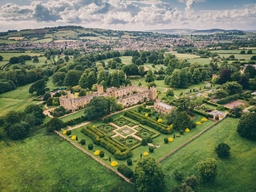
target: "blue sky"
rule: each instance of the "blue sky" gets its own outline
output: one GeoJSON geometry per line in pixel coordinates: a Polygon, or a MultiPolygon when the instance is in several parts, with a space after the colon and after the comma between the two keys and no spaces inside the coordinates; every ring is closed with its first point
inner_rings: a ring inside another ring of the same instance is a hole
{"type": "Polygon", "coordinates": [[[0,31],[12,29],[37,28],[64,25],[80,25],[86,27],[106,28],[124,30],[139,30],[156,29],[179,28],[206,29],[214,28],[252,30],[256,30],[256,0],[166,0],[43,0],[39,1],[29,0],[0,0],[0,31]]]}

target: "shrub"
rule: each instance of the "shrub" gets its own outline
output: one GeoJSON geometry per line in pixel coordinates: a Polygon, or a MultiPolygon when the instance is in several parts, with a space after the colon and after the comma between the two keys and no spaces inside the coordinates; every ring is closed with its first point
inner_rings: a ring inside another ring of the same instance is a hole
{"type": "Polygon", "coordinates": [[[88,147],[89,150],[93,150],[93,144],[89,144],[88,147]]]}
{"type": "Polygon", "coordinates": [[[151,137],[149,137],[151,136],[147,137],[147,143],[152,143],[153,141],[151,137]]]}
{"type": "Polygon", "coordinates": [[[147,141],[144,137],[141,142],[142,147],[143,146],[147,146],[147,141]]]}
{"type": "Polygon", "coordinates": [[[119,172],[124,175],[124,176],[128,178],[132,178],[133,177],[133,173],[132,169],[131,169],[125,165],[124,164],[120,164],[117,169],[118,171],[119,172]]]}
{"type": "Polygon", "coordinates": [[[177,181],[181,181],[184,177],[184,174],[177,170],[174,171],[174,176],[177,181]]]}
{"type": "Polygon", "coordinates": [[[67,130],[66,133],[68,136],[71,135],[71,130],[67,130]]]}
{"type": "Polygon", "coordinates": [[[103,158],[104,156],[104,151],[100,151],[100,157],[103,158]]]}
{"type": "Polygon", "coordinates": [[[217,152],[218,157],[222,158],[226,158],[227,157],[230,155],[230,146],[228,144],[224,143],[220,143],[215,149],[216,154],[217,152]]]}
{"type": "Polygon", "coordinates": [[[153,146],[149,146],[149,152],[152,153],[154,152],[154,147],[153,146]]]}
{"type": "Polygon", "coordinates": [[[132,161],[129,157],[129,159],[127,159],[127,165],[130,166],[132,165],[132,161]]]}
{"type": "Polygon", "coordinates": [[[85,139],[82,139],[80,142],[81,145],[85,145],[86,143],[85,139]]]}
{"type": "Polygon", "coordinates": [[[168,138],[164,138],[164,143],[168,144],[168,138]]]}

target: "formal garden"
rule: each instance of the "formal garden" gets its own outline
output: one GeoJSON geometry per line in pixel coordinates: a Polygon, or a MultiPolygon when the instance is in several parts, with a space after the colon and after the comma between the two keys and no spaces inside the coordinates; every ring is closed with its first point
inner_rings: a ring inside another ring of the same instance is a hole
{"type": "Polygon", "coordinates": [[[194,115],[191,120],[189,117],[189,123],[181,129],[175,129],[172,124],[167,124],[168,120],[164,114],[160,114],[151,107],[137,107],[126,111],[113,115],[102,120],[98,120],[79,128],[70,131],[66,130],[62,131],[62,134],[66,135],[75,142],[76,142],[94,157],[115,169],[121,164],[124,164],[133,169],[137,161],[143,156],[148,156],[149,154],[157,160],[159,160],[178,147],[182,145],[196,135],[207,128],[215,124],[217,121],[206,118],[201,115],[194,115]]]}

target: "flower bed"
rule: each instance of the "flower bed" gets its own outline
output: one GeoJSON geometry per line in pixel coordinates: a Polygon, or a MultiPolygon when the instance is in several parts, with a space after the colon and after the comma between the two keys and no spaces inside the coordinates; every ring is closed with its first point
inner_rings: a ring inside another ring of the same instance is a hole
{"type": "Polygon", "coordinates": [[[135,130],[139,130],[138,131],[135,135],[142,138],[146,138],[150,136],[152,137],[155,133],[147,129],[140,126],[134,129],[137,129],[135,130]]]}
{"type": "Polygon", "coordinates": [[[99,126],[96,128],[103,132],[109,135],[110,136],[112,136],[116,134],[112,131],[116,129],[117,129],[117,128],[108,124],[103,124],[99,126]]]}
{"type": "Polygon", "coordinates": [[[136,125],[136,124],[130,121],[123,117],[121,117],[112,122],[115,124],[120,127],[124,126],[125,125],[130,126],[128,127],[132,127],[136,125]]]}
{"type": "Polygon", "coordinates": [[[118,137],[114,137],[114,139],[130,148],[137,146],[139,143],[140,145],[140,141],[131,136],[129,136],[126,138],[120,137],[122,136],[116,136],[118,137]]]}

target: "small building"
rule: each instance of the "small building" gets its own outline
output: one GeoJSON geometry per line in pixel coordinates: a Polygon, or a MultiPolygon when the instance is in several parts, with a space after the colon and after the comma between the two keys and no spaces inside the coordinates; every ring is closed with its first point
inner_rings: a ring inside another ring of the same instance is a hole
{"type": "Polygon", "coordinates": [[[166,114],[171,112],[174,108],[174,106],[169,105],[165,103],[158,101],[157,100],[154,104],[154,109],[160,113],[162,113],[166,114]]]}

